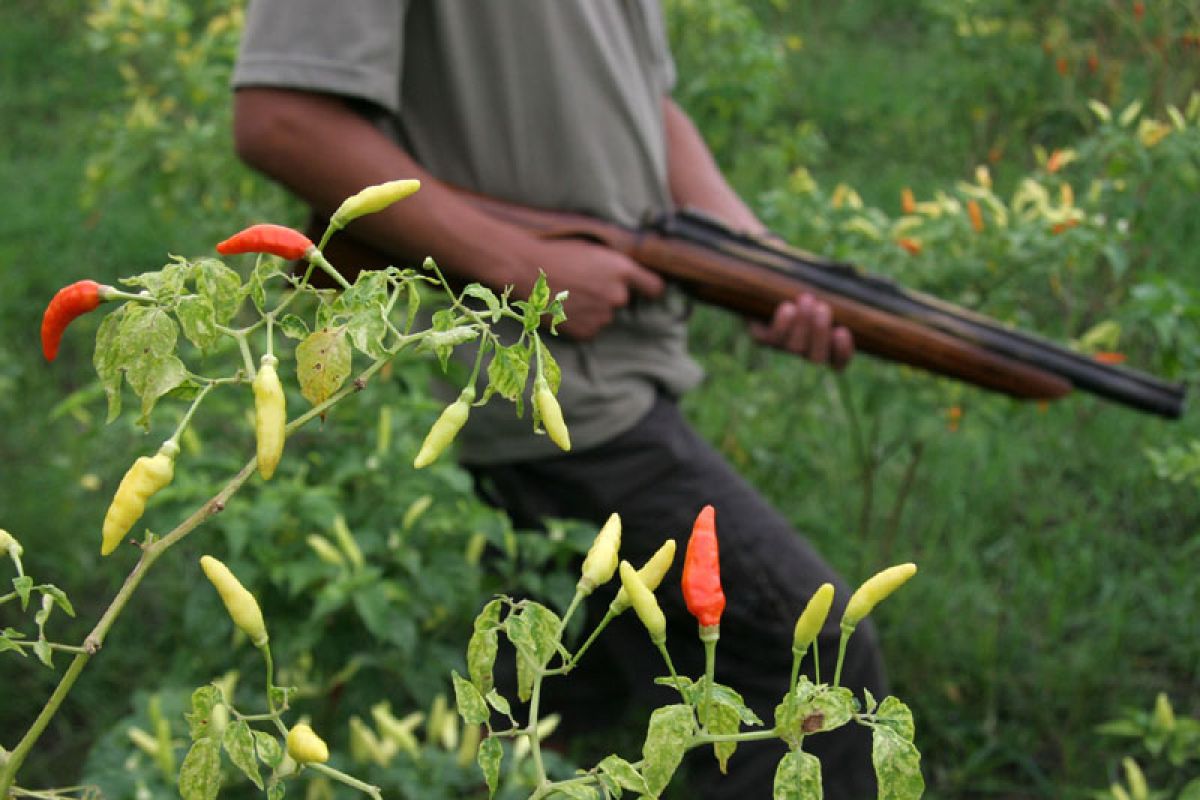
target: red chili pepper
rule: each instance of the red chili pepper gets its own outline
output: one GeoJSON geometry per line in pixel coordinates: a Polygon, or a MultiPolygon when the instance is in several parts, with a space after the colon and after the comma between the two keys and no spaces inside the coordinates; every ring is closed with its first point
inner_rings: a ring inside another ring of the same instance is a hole
{"type": "Polygon", "coordinates": [[[288,260],[300,259],[314,246],[310,239],[298,231],[281,225],[264,223],[250,226],[218,244],[216,250],[223,255],[230,255],[246,253],[265,253],[275,255],[288,260]]]}
{"type": "Polygon", "coordinates": [[[686,551],[682,580],[682,590],[687,608],[698,620],[702,628],[718,626],[727,600],[721,587],[718,543],[715,525],[715,509],[710,505],[706,505],[696,518],[686,551]]]}
{"type": "Polygon", "coordinates": [[[81,280],[59,290],[51,300],[44,313],[41,329],[41,335],[44,355],[47,361],[53,361],[56,357],[63,334],[69,323],[77,317],[93,310],[101,303],[101,284],[91,280],[81,280]]]}

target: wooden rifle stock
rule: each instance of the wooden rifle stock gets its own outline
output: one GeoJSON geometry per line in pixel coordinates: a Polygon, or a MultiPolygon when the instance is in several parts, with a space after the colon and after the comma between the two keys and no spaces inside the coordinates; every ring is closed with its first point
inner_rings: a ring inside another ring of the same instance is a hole
{"type": "MultiPolygon", "coordinates": [[[[647,268],[678,284],[698,299],[758,320],[768,320],[779,304],[807,291],[830,305],[835,323],[851,330],[857,350],[1021,399],[1050,401],[1078,388],[1137,409],[1173,419],[1183,414],[1184,388],[1131,369],[1105,364],[1038,337],[1007,328],[994,320],[902,287],[889,280],[756,236],[739,233],[704,215],[688,210],[662,215],[637,228],[628,228],[584,215],[528,208],[465,192],[460,196],[478,209],[543,238],[572,238],[589,240],[621,252],[647,268]]],[[[360,269],[383,266],[393,261],[343,233],[331,241],[327,254],[334,264],[348,264],[360,269]]]]}

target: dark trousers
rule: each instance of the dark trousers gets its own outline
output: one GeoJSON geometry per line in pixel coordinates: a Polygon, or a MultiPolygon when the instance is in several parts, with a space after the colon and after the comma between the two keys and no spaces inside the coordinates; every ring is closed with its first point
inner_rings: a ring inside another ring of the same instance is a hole
{"type": "MultiPolygon", "coordinates": [[[[545,460],[472,468],[480,494],[508,513],[517,527],[540,527],[544,517],[586,519],[598,525],[615,511],[623,522],[621,557],[639,567],[668,538],[675,538],[679,549],[674,567],[656,593],[668,621],[667,645],[678,672],[698,678],[705,666],[695,620],[686,610],[679,585],[684,549],[696,515],[706,503],[715,506],[726,607],[716,661],[716,680],[734,687],[769,728],[789,682],[793,626],[809,597],[825,581],[836,585],[835,604],[819,640],[822,681],[832,680],[839,636],[837,622],[851,591],[798,533],[684,421],[675,403],[662,399],[633,429],[598,448],[545,460]]],[[[570,676],[547,679],[543,687],[544,707],[563,713],[565,725],[586,731],[622,718],[631,706],[646,721],[653,706],[679,701],[675,692],[652,681],[667,670],[632,611],[619,617],[600,637],[570,676]]],[[[730,760],[728,775],[720,775],[710,748],[697,749],[688,769],[699,796],[706,798],[771,798],[775,767],[786,750],[781,742],[743,743],[730,760]]],[[[807,737],[803,748],[822,759],[826,799],[860,800],[876,797],[869,728],[851,723],[836,731],[807,737]]],[[[852,637],[841,680],[861,698],[865,687],[881,700],[887,693],[885,676],[874,630],[866,620],[852,637]]],[[[603,614],[619,582],[615,581],[589,598],[587,634],[603,614]]],[[[640,753],[619,754],[636,762],[640,753]]],[[[811,655],[805,662],[811,675],[811,655]]]]}

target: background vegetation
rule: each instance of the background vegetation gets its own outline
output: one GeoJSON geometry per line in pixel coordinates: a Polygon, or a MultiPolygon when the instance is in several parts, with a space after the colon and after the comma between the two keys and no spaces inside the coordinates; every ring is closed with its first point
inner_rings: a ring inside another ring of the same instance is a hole
{"type": "MultiPolygon", "coordinates": [[[[1088,350],[1123,353],[1131,365],[1197,384],[1200,120],[1200,12],[1188,1],[842,3],[672,0],[666,3],[681,79],[677,90],[738,187],[777,232],[810,250],[850,259],[924,290],[1088,350]],[[971,222],[969,202],[980,206],[983,226],[971,222]]],[[[693,338],[710,378],[688,401],[689,416],[853,581],[894,560],[920,562],[921,578],[880,613],[895,692],[914,708],[931,797],[1087,797],[1121,775],[1121,756],[1134,754],[1158,788],[1177,787],[1199,770],[1195,759],[1174,766],[1096,726],[1167,693],[1180,715],[1200,713],[1200,512],[1200,429],[1194,413],[1172,424],[1079,396],[1045,407],[1014,403],[862,358],[840,379],[754,347],[733,319],[698,308],[693,338]]],[[[52,368],[33,345],[44,302],[58,286],[85,276],[108,282],[164,263],[168,252],[197,255],[231,227],[256,218],[299,221],[302,213],[230,157],[226,82],[240,21],[236,3],[100,0],[87,4],[14,0],[0,7],[0,262],[5,290],[0,297],[0,524],[26,543],[28,572],[69,590],[78,612],[59,639],[81,638],[123,574],[95,556],[97,523],[126,464],[164,437],[121,421],[107,427],[86,344],[99,319],[79,321],[52,368]]],[[[200,552],[222,556],[260,595],[307,711],[346,753],[353,715],[374,724],[370,706],[386,699],[396,713],[436,707],[484,595],[506,582],[561,598],[572,582],[560,568],[582,537],[564,524],[550,537],[516,532],[472,497],[466,475],[450,465],[415,475],[407,463],[438,407],[427,395],[428,363],[408,362],[301,440],[271,485],[254,484],[211,528],[153,574],[21,777],[30,785],[96,781],[115,797],[166,793],[161,766],[131,745],[125,731],[164,719],[182,733],[185,690],[240,666],[254,676],[253,655],[231,641],[215,596],[196,588],[200,552]],[[314,532],[338,541],[338,513],[368,558],[365,569],[323,562],[305,542],[314,532]]],[[[356,754],[371,779],[414,796],[460,796],[480,784],[474,768],[459,769],[453,732],[435,716],[418,725],[420,753],[356,754]]],[[[164,525],[203,498],[247,456],[245,403],[231,398],[188,445],[187,465],[147,523],[164,525]]],[[[52,688],[53,673],[0,655],[0,742],[10,745],[52,688]]]]}

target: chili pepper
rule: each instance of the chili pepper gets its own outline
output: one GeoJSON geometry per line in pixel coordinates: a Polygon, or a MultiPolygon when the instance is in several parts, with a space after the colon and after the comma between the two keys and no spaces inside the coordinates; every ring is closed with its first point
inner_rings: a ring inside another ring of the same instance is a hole
{"type": "Polygon", "coordinates": [[[593,541],[584,561],[577,587],[578,591],[586,596],[592,592],[595,588],[608,582],[617,570],[622,527],[618,513],[612,513],[593,541]]]}
{"type": "Polygon", "coordinates": [[[345,560],[341,552],[334,544],[324,537],[318,534],[311,534],[305,540],[321,561],[336,566],[344,566],[345,560]]]}
{"type": "Polygon", "coordinates": [[[715,525],[715,509],[707,504],[700,512],[694,524],[685,555],[682,579],[682,590],[687,608],[698,620],[703,634],[704,629],[718,627],[726,602],[720,580],[719,550],[715,525]]]}
{"type": "Polygon", "coordinates": [[[969,217],[973,230],[978,233],[983,231],[985,226],[982,211],[978,201],[972,199],[967,202],[967,209],[969,217]]]}
{"type": "Polygon", "coordinates": [[[237,627],[247,634],[255,646],[260,648],[266,645],[269,639],[262,613],[257,601],[254,597],[238,580],[223,562],[205,554],[200,560],[201,566],[207,577],[217,590],[230,616],[237,627]]]}
{"type": "Polygon", "coordinates": [[[276,224],[263,223],[250,226],[216,245],[217,251],[223,255],[231,255],[247,253],[263,253],[275,255],[288,260],[295,260],[303,257],[315,247],[308,237],[296,230],[276,224]]]}
{"type": "Polygon", "coordinates": [[[917,570],[916,564],[906,563],[886,568],[868,579],[853,593],[844,612],[841,624],[843,629],[851,629],[872,611],[874,607],[910,579],[917,570]]]}
{"type": "Polygon", "coordinates": [[[59,290],[50,301],[44,313],[41,328],[41,336],[44,356],[48,362],[55,360],[63,334],[71,321],[80,316],[97,308],[102,300],[101,292],[110,288],[91,280],[80,280],[59,290]]]}
{"type": "Polygon", "coordinates": [[[6,530],[0,528],[0,555],[12,554],[18,557],[23,554],[23,548],[17,540],[6,530]]]}
{"type": "Polygon", "coordinates": [[[261,359],[260,366],[252,384],[255,401],[255,423],[258,471],[265,481],[272,477],[281,458],[285,440],[286,414],[286,397],[276,370],[278,360],[274,355],[264,354],[261,359]]]}
{"type": "Polygon", "coordinates": [[[643,583],[635,569],[626,561],[622,561],[619,566],[622,585],[636,614],[648,631],[651,639],[656,644],[663,644],[666,638],[666,622],[665,617],[652,591],[643,583]]]}
{"type": "Polygon", "coordinates": [[[172,441],[166,441],[153,457],[140,456],[122,478],[103,521],[101,554],[105,556],[113,552],[132,527],[143,514],[149,498],[170,483],[173,477],[174,459],[180,448],[172,441]]]}
{"type": "Polygon", "coordinates": [[[897,240],[898,245],[912,255],[918,255],[922,249],[922,245],[919,240],[909,237],[903,237],[897,240]]]}
{"type": "Polygon", "coordinates": [[[1135,760],[1129,757],[1125,757],[1122,762],[1125,773],[1130,795],[1133,800],[1149,800],[1149,788],[1143,772],[1135,760]]]}
{"type": "MultiPolygon", "coordinates": [[[[676,543],[674,539],[668,539],[638,571],[638,576],[646,587],[652,591],[658,588],[672,564],[676,551],[676,543]]],[[[628,593],[623,585],[610,605],[609,613],[615,616],[624,612],[631,604],[628,593]]]]}
{"type": "Polygon", "coordinates": [[[352,716],[349,721],[350,729],[350,737],[349,746],[351,759],[357,763],[364,763],[373,762],[379,766],[386,767],[395,754],[396,748],[394,744],[390,746],[380,739],[372,728],[358,716],[352,716]]]}
{"type": "Polygon", "coordinates": [[[313,730],[307,723],[298,723],[288,732],[286,741],[288,754],[297,762],[301,764],[312,763],[323,763],[329,760],[329,753],[327,745],[313,730]]]}
{"type": "Polygon", "coordinates": [[[413,463],[415,469],[423,468],[434,462],[449,445],[467,421],[474,396],[474,387],[468,387],[463,390],[458,399],[444,409],[427,434],[413,463]]]}
{"type": "Polygon", "coordinates": [[[916,203],[914,195],[910,188],[904,187],[901,193],[901,205],[903,214],[913,214],[916,210],[916,203]]]}
{"type": "Polygon", "coordinates": [[[564,451],[571,450],[569,432],[565,423],[560,406],[555,396],[543,378],[536,383],[533,400],[544,427],[551,440],[564,451]]]}
{"type": "Polygon", "coordinates": [[[343,202],[330,218],[330,225],[338,230],[358,217],[377,212],[415,193],[420,187],[420,181],[413,179],[401,179],[366,187],[343,202]]]}
{"type": "Polygon", "coordinates": [[[828,582],[820,586],[809,600],[797,621],[794,631],[793,646],[793,652],[798,655],[804,653],[817,637],[828,616],[834,595],[834,586],[828,582]]]}

